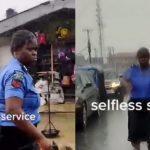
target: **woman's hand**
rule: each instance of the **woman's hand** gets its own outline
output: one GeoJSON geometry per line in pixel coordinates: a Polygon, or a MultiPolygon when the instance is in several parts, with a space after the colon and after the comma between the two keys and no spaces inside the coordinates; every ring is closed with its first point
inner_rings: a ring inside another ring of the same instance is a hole
{"type": "Polygon", "coordinates": [[[128,81],[123,80],[122,83],[122,85],[126,88],[126,92],[129,93],[131,92],[133,87],[132,88],[132,84],[128,81]]]}
{"type": "Polygon", "coordinates": [[[127,82],[127,91],[129,94],[132,90],[132,84],[129,82],[127,82]]]}
{"type": "Polygon", "coordinates": [[[52,147],[50,143],[46,138],[43,138],[37,141],[38,145],[39,143],[40,150],[52,150],[52,147]]]}

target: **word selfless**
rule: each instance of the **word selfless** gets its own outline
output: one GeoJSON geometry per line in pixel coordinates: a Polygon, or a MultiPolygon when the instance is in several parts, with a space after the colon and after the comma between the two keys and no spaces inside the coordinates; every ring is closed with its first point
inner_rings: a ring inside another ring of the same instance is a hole
{"type": "MultiPolygon", "coordinates": [[[[102,111],[111,110],[124,110],[122,111],[131,110],[135,110],[139,111],[143,109],[143,106],[141,102],[135,102],[137,103],[131,102],[121,102],[121,104],[118,100],[114,99],[113,100],[109,100],[106,102],[101,102],[99,103],[95,102],[91,103],[91,110],[94,111],[98,110],[98,109],[102,111]]],[[[147,102],[146,104],[146,108],[149,112],[150,110],[150,102],[147,102]]]]}
{"type": "Polygon", "coordinates": [[[28,114],[23,113],[18,115],[14,114],[13,115],[11,114],[0,114],[0,120],[3,121],[7,121],[5,120],[9,121],[20,120],[25,120],[30,121],[28,120],[33,121],[35,120],[35,115],[33,114],[30,115],[28,114]]]}

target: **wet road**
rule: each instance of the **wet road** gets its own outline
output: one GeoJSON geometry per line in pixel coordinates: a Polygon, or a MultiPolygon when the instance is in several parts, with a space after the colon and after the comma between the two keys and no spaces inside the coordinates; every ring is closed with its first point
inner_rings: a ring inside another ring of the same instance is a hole
{"type": "MultiPolygon", "coordinates": [[[[90,123],[89,123],[87,128],[86,131],[82,132],[81,131],[77,131],[76,138],[76,149],[79,150],[132,150],[132,148],[130,144],[127,140],[127,131],[128,133],[127,126],[127,113],[128,112],[119,110],[120,111],[113,111],[103,112],[100,118],[98,119],[91,117],[89,120],[90,123]]],[[[142,143],[141,146],[141,150],[146,150],[146,143],[142,143]]]]}

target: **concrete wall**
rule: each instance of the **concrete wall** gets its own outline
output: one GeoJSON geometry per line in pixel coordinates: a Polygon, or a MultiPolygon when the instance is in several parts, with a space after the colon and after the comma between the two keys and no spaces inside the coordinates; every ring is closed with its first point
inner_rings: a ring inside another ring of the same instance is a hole
{"type": "Polygon", "coordinates": [[[0,40],[0,70],[7,64],[12,57],[10,50],[10,38],[6,37],[2,37],[1,35],[0,40]]]}
{"type": "Polygon", "coordinates": [[[10,47],[7,45],[3,46],[1,46],[0,49],[0,70],[9,62],[12,57],[10,50],[10,47]]]}

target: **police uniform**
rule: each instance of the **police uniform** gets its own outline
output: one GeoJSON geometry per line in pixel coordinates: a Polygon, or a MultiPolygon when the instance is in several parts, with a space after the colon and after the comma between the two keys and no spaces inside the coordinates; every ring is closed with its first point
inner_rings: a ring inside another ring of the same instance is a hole
{"type": "Polygon", "coordinates": [[[5,150],[32,150],[36,150],[39,148],[38,147],[33,139],[24,133],[24,132],[17,128],[13,121],[7,118],[5,107],[5,102],[8,98],[13,97],[19,97],[22,102],[23,100],[23,104],[22,108],[24,112],[30,116],[32,115],[32,119],[28,118],[36,126],[40,121],[40,116],[38,112],[38,109],[40,105],[40,98],[35,89],[33,85],[33,80],[25,66],[20,63],[17,59],[13,58],[7,66],[1,71],[0,76],[0,149],[5,150]]]}
{"type": "Polygon", "coordinates": [[[135,105],[140,102],[141,110],[136,110],[136,109],[128,111],[128,140],[132,142],[142,141],[146,141],[150,142],[150,111],[147,110],[147,103],[149,103],[150,101],[150,66],[146,72],[144,72],[142,71],[139,65],[134,65],[126,71],[123,78],[131,83],[132,87],[132,90],[130,94],[130,98],[129,102],[134,102],[135,105]]]}

